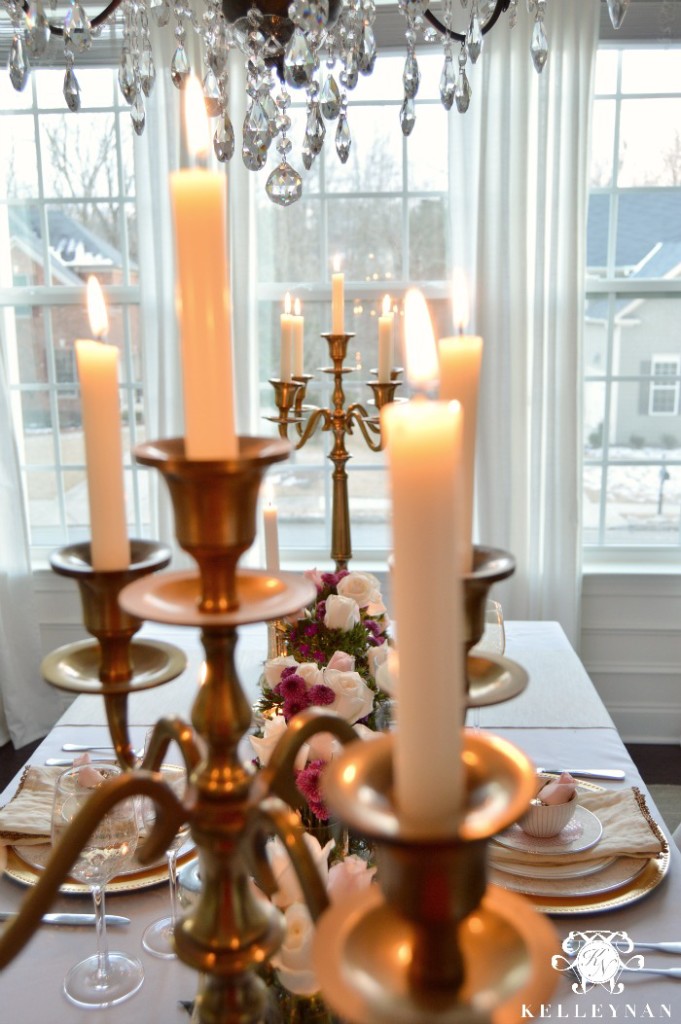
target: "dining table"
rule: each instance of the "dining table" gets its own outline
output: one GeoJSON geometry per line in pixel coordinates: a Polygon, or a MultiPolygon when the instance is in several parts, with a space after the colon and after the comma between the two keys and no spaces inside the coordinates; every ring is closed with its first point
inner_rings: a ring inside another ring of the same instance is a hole
{"type": "MultiPolygon", "coordinates": [[[[555,770],[589,768],[621,769],[623,781],[603,780],[593,783],[608,789],[639,787],[669,846],[666,872],[648,891],[607,909],[562,911],[550,915],[560,943],[572,932],[610,934],[621,931],[638,943],[681,942],[681,856],[610,716],[580,660],[557,622],[507,621],[506,625],[506,656],[526,670],[529,682],[523,692],[509,700],[480,708],[466,724],[507,739],[527,754],[537,766],[555,770]]],[[[0,974],[0,1020],[30,1024],[75,1024],[92,1019],[104,1024],[121,1024],[125,1021],[164,1024],[189,1020],[186,1006],[196,991],[196,974],[177,959],[155,959],[142,949],[142,933],[149,923],[169,912],[167,879],[144,888],[107,894],[106,911],[130,917],[129,926],[109,930],[110,947],[133,953],[143,962],[145,977],[141,990],[121,1005],[101,1010],[83,1010],[71,1004],[62,993],[62,981],[70,966],[95,950],[95,929],[41,925],[25,948],[0,974]]],[[[622,975],[623,990],[617,994],[604,984],[593,984],[587,992],[574,991],[575,979],[569,972],[555,972],[555,991],[546,1004],[519,1006],[518,1019],[681,1020],[681,979],[633,970],[622,975]]],[[[131,694],[127,703],[132,744],[141,746],[147,731],[162,715],[171,714],[189,719],[198,681],[203,652],[198,630],[145,624],[140,635],[159,638],[179,645],[187,656],[187,667],[178,678],[159,687],[131,694]]],[[[30,757],[31,764],[44,764],[47,758],[64,756],[63,743],[106,744],[109,739],[103,700],[96,694],[79,695],[30,757]]],[[[236,656],[239,675],[248,699],[255,702],[268,645],[265,625],[241,627],[236,656]]],[[[27,886],[6,874],[0,878],[0,911],[19,910],[27,886]]],[[[681,967],[681,955],[638,949],[644,956],[644,967],[681,967]]],[[[92,910],[89,895],[61,895],[54,902],[54,911],[92,910]]],[[[21,771],[0,796],[0,805],[6,805],[17,790],[21,771]]]]}

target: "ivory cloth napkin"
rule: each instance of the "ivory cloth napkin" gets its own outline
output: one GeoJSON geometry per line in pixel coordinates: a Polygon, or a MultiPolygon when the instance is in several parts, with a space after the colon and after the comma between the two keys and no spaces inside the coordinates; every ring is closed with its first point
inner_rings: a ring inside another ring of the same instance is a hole
{"type": "MultiPolygon", "coordinates": [[[[553,854],[548,858],[552,865],[585,863],[606,857],[625,857],[647,859],[667,850],[667,844],[663,834],[649,812],[643,793],[636,786],[622,791],[590,792],[577,790],[579,803],[597,816],[602,824],[603,832],[599,841],[589,849],[575,853],[553,854]]],[[[493,864],[503,869],[504,864],[517,863],[528,865],[546,865],[547,857],[543,854],[533,854],[493,844],[490,848],[490,857],[493,864]]]]}
{"type": "Polygon", "coordinates": [[[19,844],[25,845],[50,843],[51,839],[51,820],[55,786],[57,778],[64,769],[60,767],[31,765],[26,767],[15,795],[0,811],[0,846],[19,844]]]}

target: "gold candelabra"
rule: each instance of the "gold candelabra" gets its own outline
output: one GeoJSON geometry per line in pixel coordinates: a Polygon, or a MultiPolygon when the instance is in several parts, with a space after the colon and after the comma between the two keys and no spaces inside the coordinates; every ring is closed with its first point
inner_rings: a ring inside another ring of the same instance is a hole
{"type": "MultiPolygon", "coordinates": [[[[490,835],[517,819],[532,794],[534,772],[527,758],[502,740],[468,736],[463,754],[469,780],[463,813],[438,835],[411,835],[403,829],[391,798],[390,737],[363,744],[343,719],[314,709],[295,717],[266,767],[257,774],[239,758],[238,747],[251,722],[251,709],[240,685],[234,659],[239,626],[291,615],[314,598],[314,585],[301,575],[238,570],[239,557],[255,540],[257,495],[265,469],[286,457],[291,445],[281,439],[239,438],[239,457],[223,461],[187,460],[182,440],[155,441],[136,448],[136,459],[161,471],[171,492],[178,542],[196,561],[198,570],[154,575],[159,557],[144,558],[133,543],[137,572],[105,574],[90,567],[88,545],[58,554],[52,564],[80,582],[86,622],[104,651],[124,666],[113,682],[101,662],[92,671],[105,701],[110,730],[125,774],[99,786],[83,812],[73,821],[17,916],[0,934],[0,969],[28,943],[95,824],[119,800],[139,794],[153,799],[158,811],[155,827],[138,855],[144,864],[160,857],[181,825],[188,821],[198,854],[202,891],[197,903],[177,923],[174,936],[177,955],[200,975],[194,1015],[199,1024],[262,1024],[268,993],[259,971],[282,943],[282,916],[272,903],[253,892],[252,877],[266,895],[276,888],[264,849],[270,834],[283,838],[328,956],[317,956],[322,994],[357,1024],[430,1024],[511,1024],[506,1009],[515,994],[544,1000],[553,986],[549,949],[553,940],[549,926],[521,900],[487,886],[485,846],[490,835]],[[332,766],[327,785],[328,801],[344,822],[368,836],[378,848],[380,890],[372,891],[370,906],[331,909],[293,808],[303,801],[294,784],[294,763],[301,746],[316,732],[332,732],[347,748],[347,755],[332,766]],[[128,658],[134,623],[145,620],[200,628],[205,661],[189,724],[177,717],[157,721],[142,766],[136,767],[128,734],[127,694],[135,689],[135,657],[128,658]],[[165,784],[159,769],[171,741],[177,742],[187,767],[188,785],[182,801],[165,784]]],[[[83,678],[88,673],[78,644],[61,650],[58,663],[63,678],[70,663],[83,678]]]]}
{"type": "Polygon", "coordinates": [[[372,451],[377,452],[383,447],[379,414],[382,407],[393,400],[399,383],[400,369],[394,369],[389,382],[369,381],[377,414],[372,416],[361,403],[352,403],[346,409],[343,376],[354,370],[344,365],[349,340],[354,337],[354,333],[344,334],[324,333],[333,365],[323,368],[322,372],[333,377],[333,392],[329,408],[305,406],[308,382],[314,378],[308,374],[293,377],[287,381],[269,379],[274,390],[278,416],[267,418],[277,424],[281,438],[289,438],[289,428],[294,427],[297,437],[295,449],[301,449],[319,428],[333,433],[333,442],[328,457],[333,462],[332,485],[332,531],[331,554],[337,569],[346,568],[352,552],[348,489],[347,463],[351,457],[346,445],[346,437],[353,433],[354,425],[358,426],[365,441],[372,451]]]}

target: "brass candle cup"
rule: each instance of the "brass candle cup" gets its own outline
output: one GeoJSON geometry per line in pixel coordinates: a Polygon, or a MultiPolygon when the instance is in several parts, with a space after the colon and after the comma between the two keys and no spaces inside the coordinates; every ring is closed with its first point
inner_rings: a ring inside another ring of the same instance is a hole
{"type": "Polygon", "coordinates": [[[284,439],[240,437],[238,457],[224,460],[190,460],[185,456],[183,439],[169,439],[142,444],[134,450],[138,462],[157,468],[163,476],[169,489],[174,511],[176,536],[181,547],[194,558],[199,568],[201,589],[199,610],[208,613],[233,611],[239,606],[236,572],[238,559],[255,541],[258,493],[263,476],[269,466],[288,457],[292,446],[284,439]]]}
{"type": "Polygon", "coordinates": [[[500,549],[477,545],[473,546],[473,565],[471,570],[463,575],[466,639],[466,652],[476,645],[482,636],[485,626],[485,611],[490,589],[494,584],[511,576],[515,570],[516,562],[512,555],[500,549]]]}
{"type": "Polygon", "coordinates": [[[395,392],[400,383],[396,378],[388,382],[368,381],[367,383],[372,390],[374,395],[374,403],[378,411],[386,405],[394,401],[395,392]]]}
{"type": "Polygon", "coordinates": [[[333,905],[318,921],[314,961],[325,1000],[339,1013],[358,1024],[427,1024],[482,1021],[509,1022],[518,1018],[518,1005],[497,1015],[497,1008],[530,991],[548,995],[553,986],[550,955],[559,945],[552,926],[521,898],[487,884],[486,845],[495,833],[507,827],[523,813],[534,790],[534,768],[528,758],[510,743],[492,735],[465,732],[462,756],[466,772],[464,804],[458,821],[442,822],[442,832],[424,834],[402,822],[393,804],[392,736],[386,734],[371,742],[350,744],[328,767],[322,782],[326,802],[335,815],[370,840],[376,851],[378,884],[346,904],[333,905]]]}
{"type": "Polygon", "coordinates": [[[131,540],[131,563],[126,569],[101,571],[91,565],[91,546],[89,542],[78,543],[58,550],[50,556],[51,567],[58,574],[73,579],[79,586],[84,624],[87,630],[97,641],[98,647],[91,642],[67,645],[43,660],[43,675],[54,685],[79,692],[123,693],[135,674],[135,655],[144,665],[144,681],[150,685],[166,681],[179,673],[186,662],[185,657],[175,658],[181,653],[169,645],[149,644],[131,646],[132,639],[142,625],[142,619],[128,613],[119,604],[119,594],[126,585],[168,566],[171,556],[168,546],[149,541],[131,540]]]}
{"type": "Polygon", "coordinates": [[[340,366],[346,358],[348,343],[356,335],[353,333],[342,333],[336,334],[332,332],[323,333],[320,335],[327,340],[330,356],[333,361],[336,368],[340,366]]]}

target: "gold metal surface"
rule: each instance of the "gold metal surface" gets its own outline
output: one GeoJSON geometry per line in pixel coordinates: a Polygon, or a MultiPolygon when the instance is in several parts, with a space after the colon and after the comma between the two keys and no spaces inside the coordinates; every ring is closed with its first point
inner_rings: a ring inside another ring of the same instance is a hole
{"type": "Polygon", "coordinates": [[[489,591],[493,584],[509,577],[515,570],[515,558],[503,550],[474,544],[473,551],[473,566],[470,572],[463,575],[466,634],[465,640],[467,651],[479,641],[485,629],[485,612],[489,591]]]}
{"type": "MultiPolygon", "coordinates": [[[[491,925],[484,915],[487,884],[486,842],[521,816],[535,790],[534,766],[522,752],[502,738],[465,730],[462,757],[465,773],[464,804],[458,816],[424,832],[402,821],[393,803],[392,757],[393,735],[383,735],[369,743],[351,743],[328,768],[322,780],[323,795],[333,814],[371,841],[376,854],[381,895],[360,907],[325,975],[330,988],[324,992],[338,1013],[348,1012],[350,992],[355,998],[351,1020],[365,1024],[426,1024],[430,1021],[473,1021],[526,980],[531,973],[527,943],[519,943],[513,930],[505,929],[514,954],[505,965],[498,921],[491,925]],[[476,981],[467,964],[463,935],[479,930],[490,947],[499,944],[499,956],[492,957],[491,976],[476,981]],[[490,984],[494,999],[480,994],[490,984]]],[[[320,942],[331,941],[323,916],[320,942]]],[[[553,934],[541,924],[536,923],[540,934],[553,934]]],[[[340,913],[333,920],[337,928],[344,916],[340,913]]]]}
{"type": "MultiPolygon", "coordinates": [[[[46,656],[41,665],[41,675],[53,685],[69,692],[107,695],[121,692],[121,683],[110,684],[99,679],[99,669],[101,657],[99,640],[84,640],[60,647],[46,656]]],[[[129,654],[133,676],[124,684],[126,692],[132,693],[152,688],[177,677],[186,668],[187,656],[178,648],[166,642],[154,640],[134,640],[130,642],[129,654]]]]}
{"type": "MultiPolygon", "coordinates": [[[[270,381],[274,389],[278,416],[269,418],[278,425],[280,437],[289,437],[289,428],[295,427],[297,435],[296,449],[302,448],[318,429],[332,434],[333,442],[328,457],[332,463],[332,512],[331,555],[337,569],[346,568],[352,556],[352,549],[349,507],[347,463],[351,457],[346,445],[346,437],[358,428],[371,451],[378,452],[383,447],[379,416],[372,416],[362,404],[354,403],[346,408],[343,377],[354,369],[344,366],[348,343],[355,335],[324,333],[333,365],[321,371],[333,378],[332,402],[328,408],[305,407],[304,402],[308,383],[313,377],[306,374],[293,378],[291,382],[270,381]],[[307,421],[303,415],[308,412],[307,421]]],[[[374,402],[378,410],[393,399],[400,382],[396,372],[388,383],[368,382],[374,393],[374,402]]]]}
{"type": "Polygon", "coordinates": [[[495,705],[513,698],[524,691],[529,681],[528,673],[519,665],[510,659],[500,655],[473,656],[469,654],[466,661],[467,683],[467,708],[495,705]]]}

